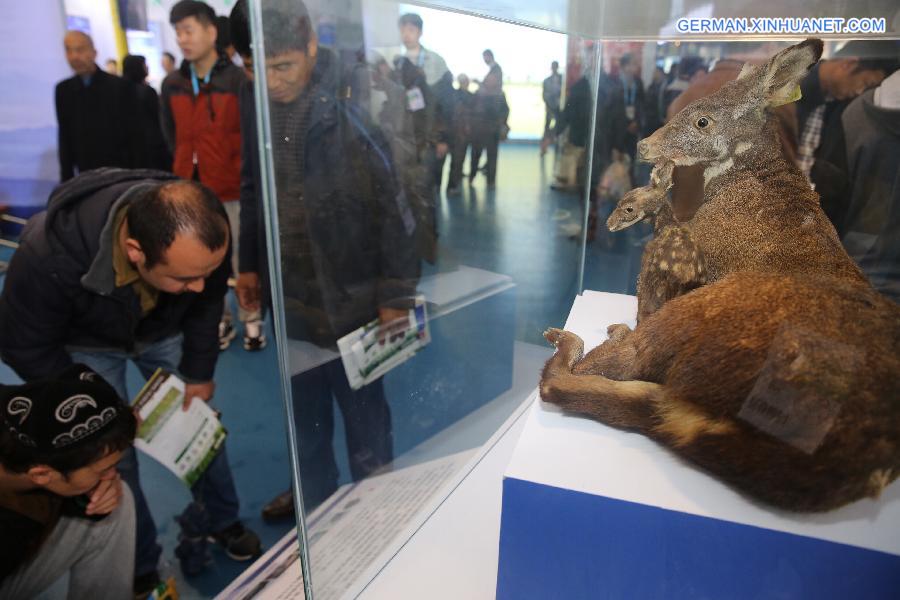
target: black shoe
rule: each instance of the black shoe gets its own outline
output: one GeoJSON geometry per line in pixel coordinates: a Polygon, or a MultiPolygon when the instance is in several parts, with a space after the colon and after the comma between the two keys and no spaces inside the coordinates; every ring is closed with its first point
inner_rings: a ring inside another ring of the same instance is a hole
{"type": "Polygon", "coordinates": [[[182,533],[179,536],[179,543],[174,552],[175,556],[179,559],[180,566],[183,574],[190,577],[198,575],[214,562],[209,551],[207,538],[203,536],[195,537],[187,536],[182,533]]]}
{"type": "Polygon", "coordinates": [[[252,352],[261,350],[265,348],[267,341],[262,329],[262,322],[260,321],[251,322],[245,323],[245,334],[243,338],[243,346],[246,351],[252,352]]]}
{"type": "Polygon", "coordinates": [[[295,514],[294,500],[292,491],[289,490],[278,495],[264,506],[262,510],[262,518],[267,521],[277,521],[289,518],[293,518],[295,514]]]}
{"type": "Polygon", "coordinates": [[[174,519],[179,523],[181,530],[178,537],[178,544],[174,552],[179,561],[182,572],[187,576],[195,576],[205,570],[213,561],[209,551],[207,538],[205,534],[208,530],[208,516],[204,508],[198,502],[191,502],[181,514],[174,519]]]}
{"type": "Polygon", "coordinates": [[[165,581],[161,581],[153,588],[148,592],[134,593],[134,600],[179,600],[176,583],[174,577],[170,577],[165,581]]]}
{"type": "Polygon", "coordinates": [[[219,532],[211,534],[208,539],[211,542],[219,544],[230,558],[236,561],[249,561],[261,555],[262,551],[260,539],[254,532],[248,529],[240,522],[237,522],[232,525],[219,532]]]}
{"type": "Polygon", "coordinates": [[[134,598],[137,600],[145,600],[162,582],[162,581],[158,572],[154,570],[150,573],[134,577],[133,588],[134,598]]]}
{"type": "Polygon", "coordinates": [[[265,348],[267,343],[265,335],[261,334],[259,336],[255,337],[244,336],[243,341],[243,346],[244,350],[251,352],[259,351],[265,348]]]}
{"type": "Polygon", "coordinates": [[[231,342],[236,336],[236,331],[230,321],[220,321],[218,330],[219,346],[220,351],[226,350],[229,346],[231,342]]]}

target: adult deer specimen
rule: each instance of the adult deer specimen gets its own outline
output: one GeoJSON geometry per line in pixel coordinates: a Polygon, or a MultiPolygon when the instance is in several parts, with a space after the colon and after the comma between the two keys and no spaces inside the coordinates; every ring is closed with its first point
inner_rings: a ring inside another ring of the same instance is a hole
{"type": "MultiPolygon", "coordinates": [[[[809,40],[782,51],[761,67],[746,67],[738,78],[710,96],[690,104],[670,122],[638,145],[643,158],[657,163],[657,174],[650,188],[667,188],[668,163],[705,165],[704,204],[689,222],[667,224],[678,229],[679,254],[692,264],[704,266],[692,286],[681,282],[682,293],[644,312],[634,332],[623,326],[612,326],[610,339],[584,356],[582,340],[572,333],[551,328],[544,336],[558,348],[543,370],[539,393],[545,401],[612,426],[645,434],[747,495],[780,508],[797,511],[827,511],[864,497],[875,497],[900,474],[900,307],[876,293],[847,255],[800,171],[781,157],[771,108],[792,100],[799,82],[823,52],[821,40],[809,40]],[[696,251],[684,252],[685,244],[693,244],[696,251]]],[[[673,273],[676,267],[661,254],[641,267],[673,273]]],[[[666,276],[642,271],[641,278],[666,276]]]]}

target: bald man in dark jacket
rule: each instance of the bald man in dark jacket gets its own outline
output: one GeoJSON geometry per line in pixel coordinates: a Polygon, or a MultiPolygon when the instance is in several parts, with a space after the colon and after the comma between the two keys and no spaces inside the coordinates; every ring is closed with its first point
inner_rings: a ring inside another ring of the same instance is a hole
{"type": "Polygon", "coordinates": [[[104,72],[95,64],[96,54],[91,38],[82,32],[70,31],[65,36],[66,58],[76,75],[58,83],[55,90],[55,101],[58,124],[58,150],[61,181],[65,181],[82,172],[102,167],[137,167],[146,164],[147,158],[143,150],[143,140],[138,121],[138,105],[135,87],[119,77],[104,72]]]}

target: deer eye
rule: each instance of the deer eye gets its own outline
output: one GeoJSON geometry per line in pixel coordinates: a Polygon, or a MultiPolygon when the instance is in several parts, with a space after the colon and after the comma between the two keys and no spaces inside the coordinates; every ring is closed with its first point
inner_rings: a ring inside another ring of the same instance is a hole
{"type": "Polygon", "coordinates": [[[696,123],[696,126],[701,129],[706,128],[709,124],[709,120],[708,118],[704,116],[699,118],[696,123]]]}

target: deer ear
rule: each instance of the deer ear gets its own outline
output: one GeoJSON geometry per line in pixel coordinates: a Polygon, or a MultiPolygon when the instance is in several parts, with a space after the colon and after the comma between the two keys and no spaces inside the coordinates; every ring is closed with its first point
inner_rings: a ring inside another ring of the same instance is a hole
{"type": "Polygon", "coordinates": [[[790,47],[776,54],[762,69],[760,83],[762,87],[762,92],[768,106],[775,107],[792,102],[800,98],[799,84],[819,59],[823,50],[823,43],[821,39],[811,38],[799,44],[790,47]]]}
{"type": "Polygon", "coordinates": [[[744,63],[740,72],[736,79],[740,80],[748,76],[753,72],[755,67],[749,62],[744,63]]]}

